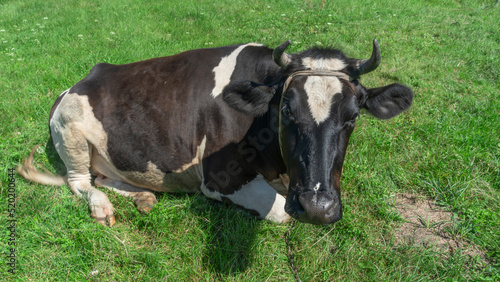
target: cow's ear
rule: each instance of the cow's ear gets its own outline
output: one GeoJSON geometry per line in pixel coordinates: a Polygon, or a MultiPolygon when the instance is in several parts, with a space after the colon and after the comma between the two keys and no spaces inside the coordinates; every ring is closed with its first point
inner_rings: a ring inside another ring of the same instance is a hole
{"type": "Polygon", "coordinates": [[[367,97],[362,107],[367,109],[374,116],[381,119],[389,119],[399,114],[411,106],[413,98],[413,92],[409,87],[399,84],[392,84],[384,87],[367,89],[366,90],[367,97]]]}
{"type": "Polygon", "coordinates": [[[249,81],[233,81],[224,88],[222,93],[224,101],[233,108],[244,113],[254,116],[259,116],[265,114],[268,110],[269,104],[274,94],[274,88],[249,81]]]}

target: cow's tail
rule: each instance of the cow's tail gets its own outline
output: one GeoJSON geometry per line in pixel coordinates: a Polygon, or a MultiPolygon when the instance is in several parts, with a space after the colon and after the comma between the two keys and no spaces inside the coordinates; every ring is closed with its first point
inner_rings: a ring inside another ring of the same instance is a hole
{"type": "Polygon", "coordinates": [[[17,172],[24,178],[34,182],[47,185],[60,186],[67,183],[67,177],[65,176],[55,175],[46,170],[45,174],[41,172],[36,169],[33,164],[33,157],[36,150],[40,145],[40,144],[34,147],[31,152],[22,165],[17,166],[17,172]]]}

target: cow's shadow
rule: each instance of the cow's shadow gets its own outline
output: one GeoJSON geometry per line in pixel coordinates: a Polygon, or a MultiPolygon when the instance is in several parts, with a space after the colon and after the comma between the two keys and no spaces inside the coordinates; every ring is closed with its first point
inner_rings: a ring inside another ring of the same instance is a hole
{"type": "Polygon", "coordinates": [[[200,194],[195,196],[189,207],[191,212],[199,217],[201,225],[207,231],[208,237],[205,242],[206,246],[202,259],[204,267],[211,272],[219,275],[223,278],[228,275],[244,272],[247,268],[251,266],[253,261],[252,251],[254,247],[258,231],[259,232],[262,221],[231,205],[219,202],[206,198],[200,194]]]}
{"type": "Polygon", "coordinates": [[[46,155],[49,163],[55,171],[56,175],[66,175],[67,172],[64,163],[58,154],[54,146],[51,138],[49,138],[46,143],[45,150],[46,155]]]}

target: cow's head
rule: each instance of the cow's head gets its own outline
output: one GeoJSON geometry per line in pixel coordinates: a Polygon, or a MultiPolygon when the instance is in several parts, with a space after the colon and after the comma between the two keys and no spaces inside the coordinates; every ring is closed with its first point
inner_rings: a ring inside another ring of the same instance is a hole
{"type": "MultiPolygon", "coordinates": [[[[316,224],[326,224],[338,221],[342,216],[342,208],[340,194],[340,178],[349,138],[354,128],[356,119],[363,108],[377,118],[386,119],[392,118],[410,107],[413,96],[411,89],[403,85],[394,84],[378,88],[365,88],[358,80],[360,76],[372,71],[378,67],[381,58],[378,43],[374,39],[372,57],[364,60],[349,58],[337,50],[315,48],[296,54],[288,54],[283,51],[289,46],[290,40],[274,49],[273,60],[283,69],[284,77],[275,95],[281,95],[279,107],[279,140],[282,157],[286,165],[290,181],[285,210],[292,216],[300,221],[316,224]]],[[[255,113],[263,112],[262,106],[255,102],[251,111],[255,113]]],[[[255,87],[255,96],[270,94],[255,87]]]]}

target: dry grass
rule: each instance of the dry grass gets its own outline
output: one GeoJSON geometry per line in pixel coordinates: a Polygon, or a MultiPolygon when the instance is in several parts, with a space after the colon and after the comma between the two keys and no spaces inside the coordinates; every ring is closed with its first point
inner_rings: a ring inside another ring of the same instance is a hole
{"type": "Polygon", "coordinates": [[[465,240],[458,235],[453,235],[451,231],[455,228],[455,224],[460,220],[456,215],[442,207],[437,206],[434,200],[425,197],[417,194],[408,194],[398,194],[395,203],[395,207],[404,222],[394,233],[396,246],[407,245],[421,247],[428,249],[434,249],[445,254],[452,254],[457,251],[461,251],[463,253],[473,257],[479,257],[483,263],[487,263],[485,250],[473,243],[465,240]]]}

